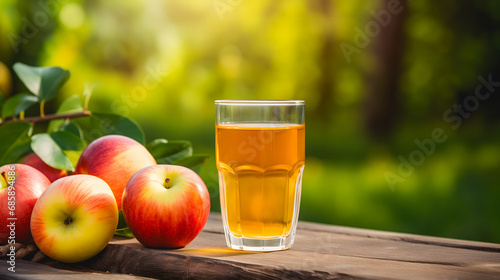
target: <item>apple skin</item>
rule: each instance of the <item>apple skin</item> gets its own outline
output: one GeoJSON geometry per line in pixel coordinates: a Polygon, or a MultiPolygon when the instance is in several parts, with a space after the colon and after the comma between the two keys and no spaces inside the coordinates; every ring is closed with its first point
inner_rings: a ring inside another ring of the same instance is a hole
{"type": "Polygon", "coordinates": [[[140,243],[147,247],[156,248],[174,248],[183,247],[190,243],[202,230],[208,218],[210,210],[210,195],[202,179],[193,171],[184,167],[172,165],[156,165],[144,168],[135,174],[128,183],[123,194],[123,212],[125,220],[131,231],[140,243]],[[168,188],[164,186],[167,178],[169,179],[168,188]]]}
{"type": "Polygon", "coordinates": [[[57,180],[44,192],[35,205],[33,211],[31,219],[31,230],[35,243],[42,252],[51,258],[63,262],[72,263],[86,260],[94,256],[104,249],[113,236],[118,222],[118,208],[113,194],[110,188],[102,179],[89,175],[72,175],[57,180]]]}
{"type": "MultiPolygon", "coordinates": [[[[33,241],[30,230],[30,220],[33,208],[35,204],[44,191],[48,188],[50,182],[44,174],[32,167],[22,164],[10,164],[0,167],[0,173],[3,178],[0,178],[1,189],[0,190],[0,244],[8,244],[11,230],[6,226],[11,222],[15,222],[15,242],[20,243],[29,243],[33,241]],[[15,207],[14,216],[11,217],[8,203],[9,197],[13,196],[8,194],[14,192],[15,202],[15,207]],[[9,176],[14,173],[14,189],[9,190],[9,176]],[[8,220],[8,218],[16,218],[16,220],[8,220]]],[[[11,243],[13,242],[11,238],[11,243]]]]}
{"type": "Polygon", "coordinates": [[[147,166],[156,165],[156,161],[146,148],[136,141],[125,136],[117,135],[107,135],[99,138],[90,143],[82,153],[75,169],[75,174],[88,174],[96,176],[104,180],[110,187],[115,197],[119,209],[121,209],[122,195],[126,185],[130,178],[138,171],[147,166]]]}
{"type": "Polygon", "coordinates": [[[23,160],[22,163],[30,166],[33,167],[41,172],[52,182],[60,178],[67,176],[68,174],[66,170],[60,170],[52,167],[48,165],[39,157],[34,153],[30,153],[32,154],[28,154],[23,160]]]}

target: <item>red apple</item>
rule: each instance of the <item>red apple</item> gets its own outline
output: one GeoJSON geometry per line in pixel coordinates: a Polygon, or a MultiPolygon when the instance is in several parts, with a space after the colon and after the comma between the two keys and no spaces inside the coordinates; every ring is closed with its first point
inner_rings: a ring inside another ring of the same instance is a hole
{"type": "Polygon", "coordinates": [[[157,165],[144,168],[135,174],[128,183],[123,194],[123,213],[126,222],[134,236],[146,247],[161,248],[172,248],[183,247],[190,243],[200,232],[207,221],[210,209],[210,195],[202,179],[193,171],[184,167],[172,165],[157,165]]]}
{"type": "Polygon", "coordinates": [[[0,167],[0,244],[24,243],[28,243],[32,241],[30,229],[30,220],[33,208],[35,204],[44,191],[48,188],[50,182],[44,174],[32,167],[22,164],[11,164],[0,167]]]}
{"type": "Polygon", "coordinates": [[[119,209],[122,209],[122,195],[126,185],[130,178],[138,171],[147,166],[156,165],[156,161],[146,148],[135,140],[124,136],[116,135],[109,135],[97,139],[88,145],[82,153],[75,169],[75,174],[87,174],[96,176],[104,180],[110,187],[115,197],[119,209]]]}
{"type": "Polygon", "coordinates": [[[22,163],[30,166],[35,168],[41,172],[52,182],[62,177],[68,176],[67,175],[67,171],[65,170],[60,170],[52,167],[48,165],[39,157],[34,153],[30,153],[32,154],[28,154],[23,160],[22,163]]]}
{"type": "Polygon", "coordinates": [[[34,241],[40,250],[49,257],[59,261],[71,263],[83,261],[94,256],[104,249],[113,236],[118,222],[118,210],[114,196],[110,188],[103,180],[91,175],[72,175],[58,180],[51,184],[35,204],[31,219],[31,229],[34,241]]]}

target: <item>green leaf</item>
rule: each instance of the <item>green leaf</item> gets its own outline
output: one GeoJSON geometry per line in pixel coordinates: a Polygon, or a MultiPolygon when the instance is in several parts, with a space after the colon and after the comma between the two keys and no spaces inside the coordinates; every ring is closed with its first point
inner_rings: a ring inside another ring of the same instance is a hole
{"type": "Polygon", "coordinates": [[[178,165],[186,167],[191,169],[197,173],[199,173],[201,170],[202,165],[208,160],[209,156],[205,155],[192,155],[194,156],[185,157],[178,160],[172,163],[174,165],[178,165]]]}
{"type": "Polygon", "coordinates": [[[3,118],[14,116],[18,116],[22,110],[23,111],[24,111],[31,107],[32,105],[37,103],[38,102],[38,98],[37,97],[30,94],[25,93],[23,94],[18,94],[6,100],[4,104],[3,105],[2,114],[2,118],[3,118]]]}
{"type": "Polygon", "coordinates": [[[85,82],[83,95],[85,100],[84,106],[85,110],[89,110],[88,109],[89,102],[93,92],[94,88],[97,87],[98,84],[96,83],[86,83],[85,82]]]}
{"type": "Polygon", "coordinates": [[[31,140],[30,135],[31,125],[26,122],[12,122],[0,126],[0,166],[10,163],[16,162],[18,159],[29,152],[29,144],[31,140]]]}
{"type": "MultiPolygon", "coordinates": [[[[80,112],[83,111],[83,108],[80,96],[76,95],[72,95],[61,103],[61,104],[56,112],[57,114],[70,113],[80,112]]],[[[48,132],[54,132],[60,129],[60,127],[64,124],[65,120],[61,120],[60,119],[56,120],[53,120],[49,123],[48,132]]]]}
{"type": "Polygon", "coordinates": [[[124,228],[118,229],[115,230],[115,235],[126,237],[133,238],[134,236],[128,227],[124,228]]]}
{"type": "Polygon", "coordinates": [[[81,155],[83,151],[79,150],[80,151],[67,150],[62,151],[69,160],[71,162],[72,166],[76,166],[81,155]]]}
{"type": "Polygon", "coordinates": [[[192,154],[192,144],[188,141],[168,141],[164,139],[157,139],[145,146],[148,150],[153,156],[159,164],[170,164],[181,158],[193,155],[192,154]]]}
{"type": "Polygon", "coordinates": [[[92,113],[91,118],[92,136],[96,138],[106,135],[112,134],[116,134],[126,136],[131,138],[135,140],[144,145],[144,135],[142,131],[138,125],[134,122],[127,118],[122,116],[112,114],[98,113],[92,113]]]}
{"type": "Polygon", "coordinates": [[[72,133],[65,131],[57,131],[59,132],[51,133],[50,136],[60,148],[64,151],[81,151],[85,148],[85,144],[82,139],[79,138],[79,137],[72,133]]]}
{"type": "Polygon", "coordinates": [[[134,237],[132,233],[126,223],[123,215],[123,211],[121,210],[119,210],[119,221],[116,229],[115,234],[116,235],[127,237],[134,237]]]}
{"type": "Polygon", "coordinates": [[[155,139],[149,143],[145,145],[146,149],[155,157],[159,156],[162,153],[157,149],[160,147],[167,144],[168,142],[168,140],[161,138],[157,138],[159,139],[155,139]]]}
{"type": "Polygon", "coordinates": [[[65,83],[69,79],[70,73],[69,71],[58,67],[35,67],[20,63],[15,63],[13,67],[14,70],[24,84],[34,95],[38,96],[40,101],[44,101],[52,99],[57,94],[59,90],[65,83]]]}
{"type": "Polygon", "coordinates": [[[57,113],[72,113],[79,112],[83,111],[83,108],[80,96],[76,95],[72,95],[62,102],[57,111],[57,113]]]}
{"type": "Polygon", "coordinates": [[[121,208],[119,211],[119,219],[117,227],[117,229],[122,228],[128,227],[124,218],[123,211],[121,208]]]}
{"type": "Polygon", "coordinates": [[[74,134],[66,131],[59,131],[54,133],[48,134],[44,133],[33,136],[33,140],[31,146],[32,150],[48,165],[58,169],[70,170],[73,171],[81,153],[85,147],[85,143],[81,138],[74,134]]]}
{"type": "Polygon", "coordinates": [[[45,133],[40,133],[42,134],[37,134],[32,137],[31,147],[34,152],[47,164],[52,167],[59,169],[64,170],[74,171],[74,168],[69,158],[64,154],[63,150],[53,138],[49,134],[45,133]]]}
{"type": "Polygon", "coordinates": [[[65,131],[73,134],[77,136],[78,138],[83,139],[83,131],[79,125],[72,121],[69,121],[61,126],[59,129],[59,131],[65,131]]]}

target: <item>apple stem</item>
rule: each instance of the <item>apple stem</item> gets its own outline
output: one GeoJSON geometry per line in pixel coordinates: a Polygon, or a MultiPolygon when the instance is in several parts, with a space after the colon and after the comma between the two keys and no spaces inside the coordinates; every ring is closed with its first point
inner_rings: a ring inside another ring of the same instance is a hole
{"type": "Polygon", "coordinates": [[[65,226],[66,225],[69,225],[73,220],[70,218],[66,218],[64,221],[65,226]]]}
{"type": "Polygon", "coordinates": [[[170,178],[166,178],[165,181],[164,187],[168,189],[169,189],[169,186],[170,178]]]}

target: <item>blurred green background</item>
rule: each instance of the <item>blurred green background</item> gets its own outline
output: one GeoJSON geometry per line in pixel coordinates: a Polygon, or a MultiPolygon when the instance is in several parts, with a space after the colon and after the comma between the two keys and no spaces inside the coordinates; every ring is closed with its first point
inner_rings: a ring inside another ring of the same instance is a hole
{"type": "MultiPolygon", "coordinates": [[[[191,140],[195,153],[204,153],[212,156],[200,173],[211,193],[213,211],[220,211],[214,149],[214,132],[213,101],[219,99],[302,99],[306,101],[306,166],[304,175],[300,219],[333,224],[500,243],[500,101],[500,0],[469,1],[391,0],[367,1],[312,0],[264,1],[234,0],[184,1],[163,0],[101,1],[50,0],[46,1],[4,0],[0,2],[0,60],[11,70],[15,61],[40,66],[59,66],[72,72],[59,100],[48,102],[46,112],[54,112],[64,97],[83,92],[84,82],[100,82],[90,105],[91,110],[121,114],[136,120],[143,128],[148,141],[157,138],[191,140]],[[430,140],[435,129],[442,130],[447,139],[440,143],[430,140]],[[415,142],[427,143],[421,149],[415,142]]],[[[23,90],[21,82],[14,76],[11,90],[16,93],[23,90]]]]}

